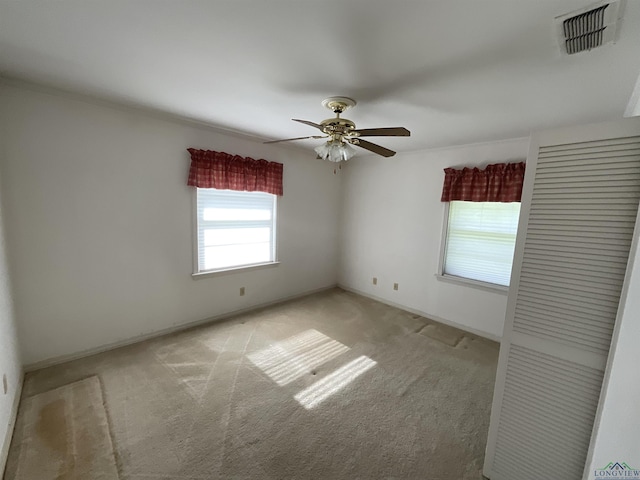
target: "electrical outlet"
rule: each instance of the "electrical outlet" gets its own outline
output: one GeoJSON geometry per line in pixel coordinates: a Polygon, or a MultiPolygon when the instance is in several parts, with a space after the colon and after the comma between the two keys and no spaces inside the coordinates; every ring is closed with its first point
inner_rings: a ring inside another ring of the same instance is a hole
{"type": "Polygon", "coordinates": [[[240,296],[244,296],[245,294],[245,287],[240,287],[240,296]]]}
{"type": "Polygon", "coordinates": [[[377,277],[373,277],[372,281],[373,285],[377,285],[378,281],[377,277]]]}
{"type": "Polygon", "coordinates": [[[393,289],[397,291],[398,289],[398,283],[394,283],[393,288],[393,289]]]}
{"type": "Polygon", "coordinates": [[[3,374],[3,391],[5,395],[8,393],[8,382],[6,374],[3,374]]]}

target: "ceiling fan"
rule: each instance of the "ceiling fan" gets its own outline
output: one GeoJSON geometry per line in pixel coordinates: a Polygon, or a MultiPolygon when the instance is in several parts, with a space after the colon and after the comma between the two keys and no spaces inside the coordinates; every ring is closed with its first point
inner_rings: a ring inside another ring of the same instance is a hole
{"type": "Polygon", "coordinates": [[[346,110],[356,105],[356,101],[347,97],[330,97],[322,101],[323,106],[333,111],[336,116],[322,121],[318,124],[307,120],[293,119],[294,121],[308,125],[321,131],[325,135],[316,135],[263,142],[267,144],[306,139],[330,138],[327,142],[314,149],[320,158],[334,162],[346,161],[354,155],[356,151],[350,145],[355,145],[374,153],[386,157],[394,156],[396,152],[381,146],[362,139],[361,137],[384,136],[410,136],[410,131],[403,127],[393,127],[362,129],[356,129],[355,122],[339,116],[346,110]]]}

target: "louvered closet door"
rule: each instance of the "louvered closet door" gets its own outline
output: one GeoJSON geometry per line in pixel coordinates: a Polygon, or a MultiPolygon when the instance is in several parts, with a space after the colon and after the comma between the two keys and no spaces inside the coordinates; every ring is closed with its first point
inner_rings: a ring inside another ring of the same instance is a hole
{"type": "MultiPolygon", "coordinates": [[[[580,141],[564,141],[561,134],[549,135],[554,143],[545,142],[544,135],[532,137],[532,146],[527,165],[527,174],[504,333],[501,349],[484,472],[491,480],[578,480],[582,478],[627,264],[640,197],[640,122],[623,122],[622,136],[603,139],[594,128],[567,135],[579,137],[580,141]]],[[[611,136],[612,127],[604,131],[611,136]]]]}

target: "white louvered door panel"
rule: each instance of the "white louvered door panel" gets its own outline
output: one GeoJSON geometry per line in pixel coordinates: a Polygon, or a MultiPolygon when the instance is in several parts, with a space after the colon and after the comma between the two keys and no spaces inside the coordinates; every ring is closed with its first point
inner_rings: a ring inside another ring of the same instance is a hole
{"type": "Polygon", "coordinates": [[[640,121],[630,120],[608,125],[604,132],[571,130],[562,139],[560,135],[534,136],[529,156],[504,334],[501,348],[484,471],[491,480],[530,480],[549,479],[578,480],[582,478],[609,349],[624,281],[640,196],[640,121]]]}

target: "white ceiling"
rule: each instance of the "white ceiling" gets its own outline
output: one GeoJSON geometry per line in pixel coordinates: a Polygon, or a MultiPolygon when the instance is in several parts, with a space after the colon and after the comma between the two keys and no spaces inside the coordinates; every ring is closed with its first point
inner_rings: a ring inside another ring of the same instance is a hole
{"type": "Polygon", "coordinates": [[[295,117],[318,122],[333,115],[319,104],[327,95],[353,96],[360,103],[346,114],[360,128],[404,126],[411,130],[412,137],[371,139],[399,152],[529,135],[532,129],[621,118],[630,101],[640,69],[640,1],[626,1],[619,42],[585,53],[562,57],[557,42],[553,18],[594,3],[580,0],[464,0],[431,1],[349,0],[313,2],[302,0],[201,0],[56,0],[0,0],[0,75],[39,83],[70,91],[167,112],[266,139],[295,137],[319,133],[313,128],[290,121],[295,117]]]}

